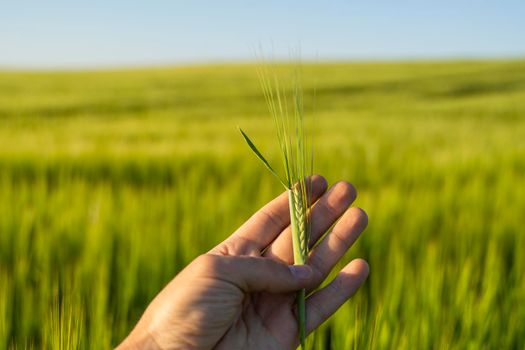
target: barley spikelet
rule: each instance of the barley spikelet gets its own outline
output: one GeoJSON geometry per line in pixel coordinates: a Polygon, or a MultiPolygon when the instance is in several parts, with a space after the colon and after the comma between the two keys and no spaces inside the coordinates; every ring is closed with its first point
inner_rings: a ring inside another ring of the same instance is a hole
{"type": "Polygon", "coordinates": [[[294,203],[293,208],[294,213],[297,224],[299,243],[299,248],[303,261],[306,261],[308,253],[309,234],[307,218],[307,207],[306,200],[304,197],[304,189],[302,192],[300,188],[298,188],[305,184],[301,183],[291,191],[292,199],[294,203]]]}

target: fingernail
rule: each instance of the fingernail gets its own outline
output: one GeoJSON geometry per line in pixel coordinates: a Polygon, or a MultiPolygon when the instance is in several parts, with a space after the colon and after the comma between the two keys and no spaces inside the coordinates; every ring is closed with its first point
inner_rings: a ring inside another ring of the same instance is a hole
{"type": "Polygon", "coordinates": [[[290,265],[289,268],[293,276],[298,279],[308,279],[312,276],[312,271],[310,267],[306,265],[290,265]]]}

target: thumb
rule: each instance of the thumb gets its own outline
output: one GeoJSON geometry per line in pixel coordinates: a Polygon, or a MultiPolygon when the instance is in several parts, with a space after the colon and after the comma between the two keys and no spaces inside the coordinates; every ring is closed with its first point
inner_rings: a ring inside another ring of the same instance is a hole
{"type": "Polygon", "coordinates": [[[224,265],[222,271],[227,273],[220,278],[229,280],[243,290],[247,292],[264,291],[274,293],[282,293],[296,291],[306,287],[311,284],[313,277],[313,271],[311,267],[307,265],[286,265],[267,258],[246,256],[226,256],[223,261],[224,265]]]}

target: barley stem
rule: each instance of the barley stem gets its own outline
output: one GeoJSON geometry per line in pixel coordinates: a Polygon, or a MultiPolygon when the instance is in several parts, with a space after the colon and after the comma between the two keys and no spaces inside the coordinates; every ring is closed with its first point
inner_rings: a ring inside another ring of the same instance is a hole
{"type": "MultiPolygon", "coordinates": [[[[306,217],[304,216],[303,203],[302,192],[296,189],[288,190],[292,233],[292,238],[294,258],[294,264],[299,265],[305,264],[307,258],[308,250],[306,217]]],[[[296,300],[297,308],[298,323],[300,344],[302,349],[305,349],[306,327],[305,292],[305,289],[301,289],[297,294],[296,300]]]]}
{"type": "MultiPolygon", "coordinates": [[[[278,140],[284,167],[284,177],[280,176],[269,163],[244,131],[240,130],[249,147],[270,172],[275,176],[288,191],[292,233],[292,239],[294,259],[294,264],[301,265],[306,263],[308,256],[308,247],[310,227],[309,213],[309,199],[311,195],[311,184],[307,177],[312,174],[313,160],[310,139],[305,126],[302,95],[299,78],[296,74],[291,91],[283,86],[277,75],[269,73],[263,66],[258,72],[262,89],[270,112],[274,120],[278,140]],[[290,109],[288,105],[289,101],[293,101],[290,109]]],[[[297,293],[297,308],[300,348],[305,349],[306,329],[305,290],[303,289],[297,293]]]]}

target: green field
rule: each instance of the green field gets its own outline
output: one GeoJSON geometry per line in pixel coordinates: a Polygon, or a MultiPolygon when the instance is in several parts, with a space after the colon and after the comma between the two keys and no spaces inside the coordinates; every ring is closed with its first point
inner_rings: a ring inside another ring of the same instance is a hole
{"type": "MultiPolygon", "coordinates": [[[[127,334],[153,296],[189,261],[225,238],[264,203],[279,193],[280,185],[260,165],[244,143],[236,127],[242,126],[276,165],[279,154],[273,128],[258,82],[254,65],[223,65],[218,66],[89,72],[0,72],[0,348],[61,348],[104,349],[115,345],[127,334]]],[[[365,287],[309,340],[313,349],[524,349],[525,336],[525,61],[495,61],[491,62],[337,63],[303,66],[306,100],[316,91],[316,172],[324,175],[331,183],[343,178],[353,183],[360,192],[356,204],[368,211],[369,227],[344,260],[362,256],[369,261],[371,272],[365,287]]]]}

